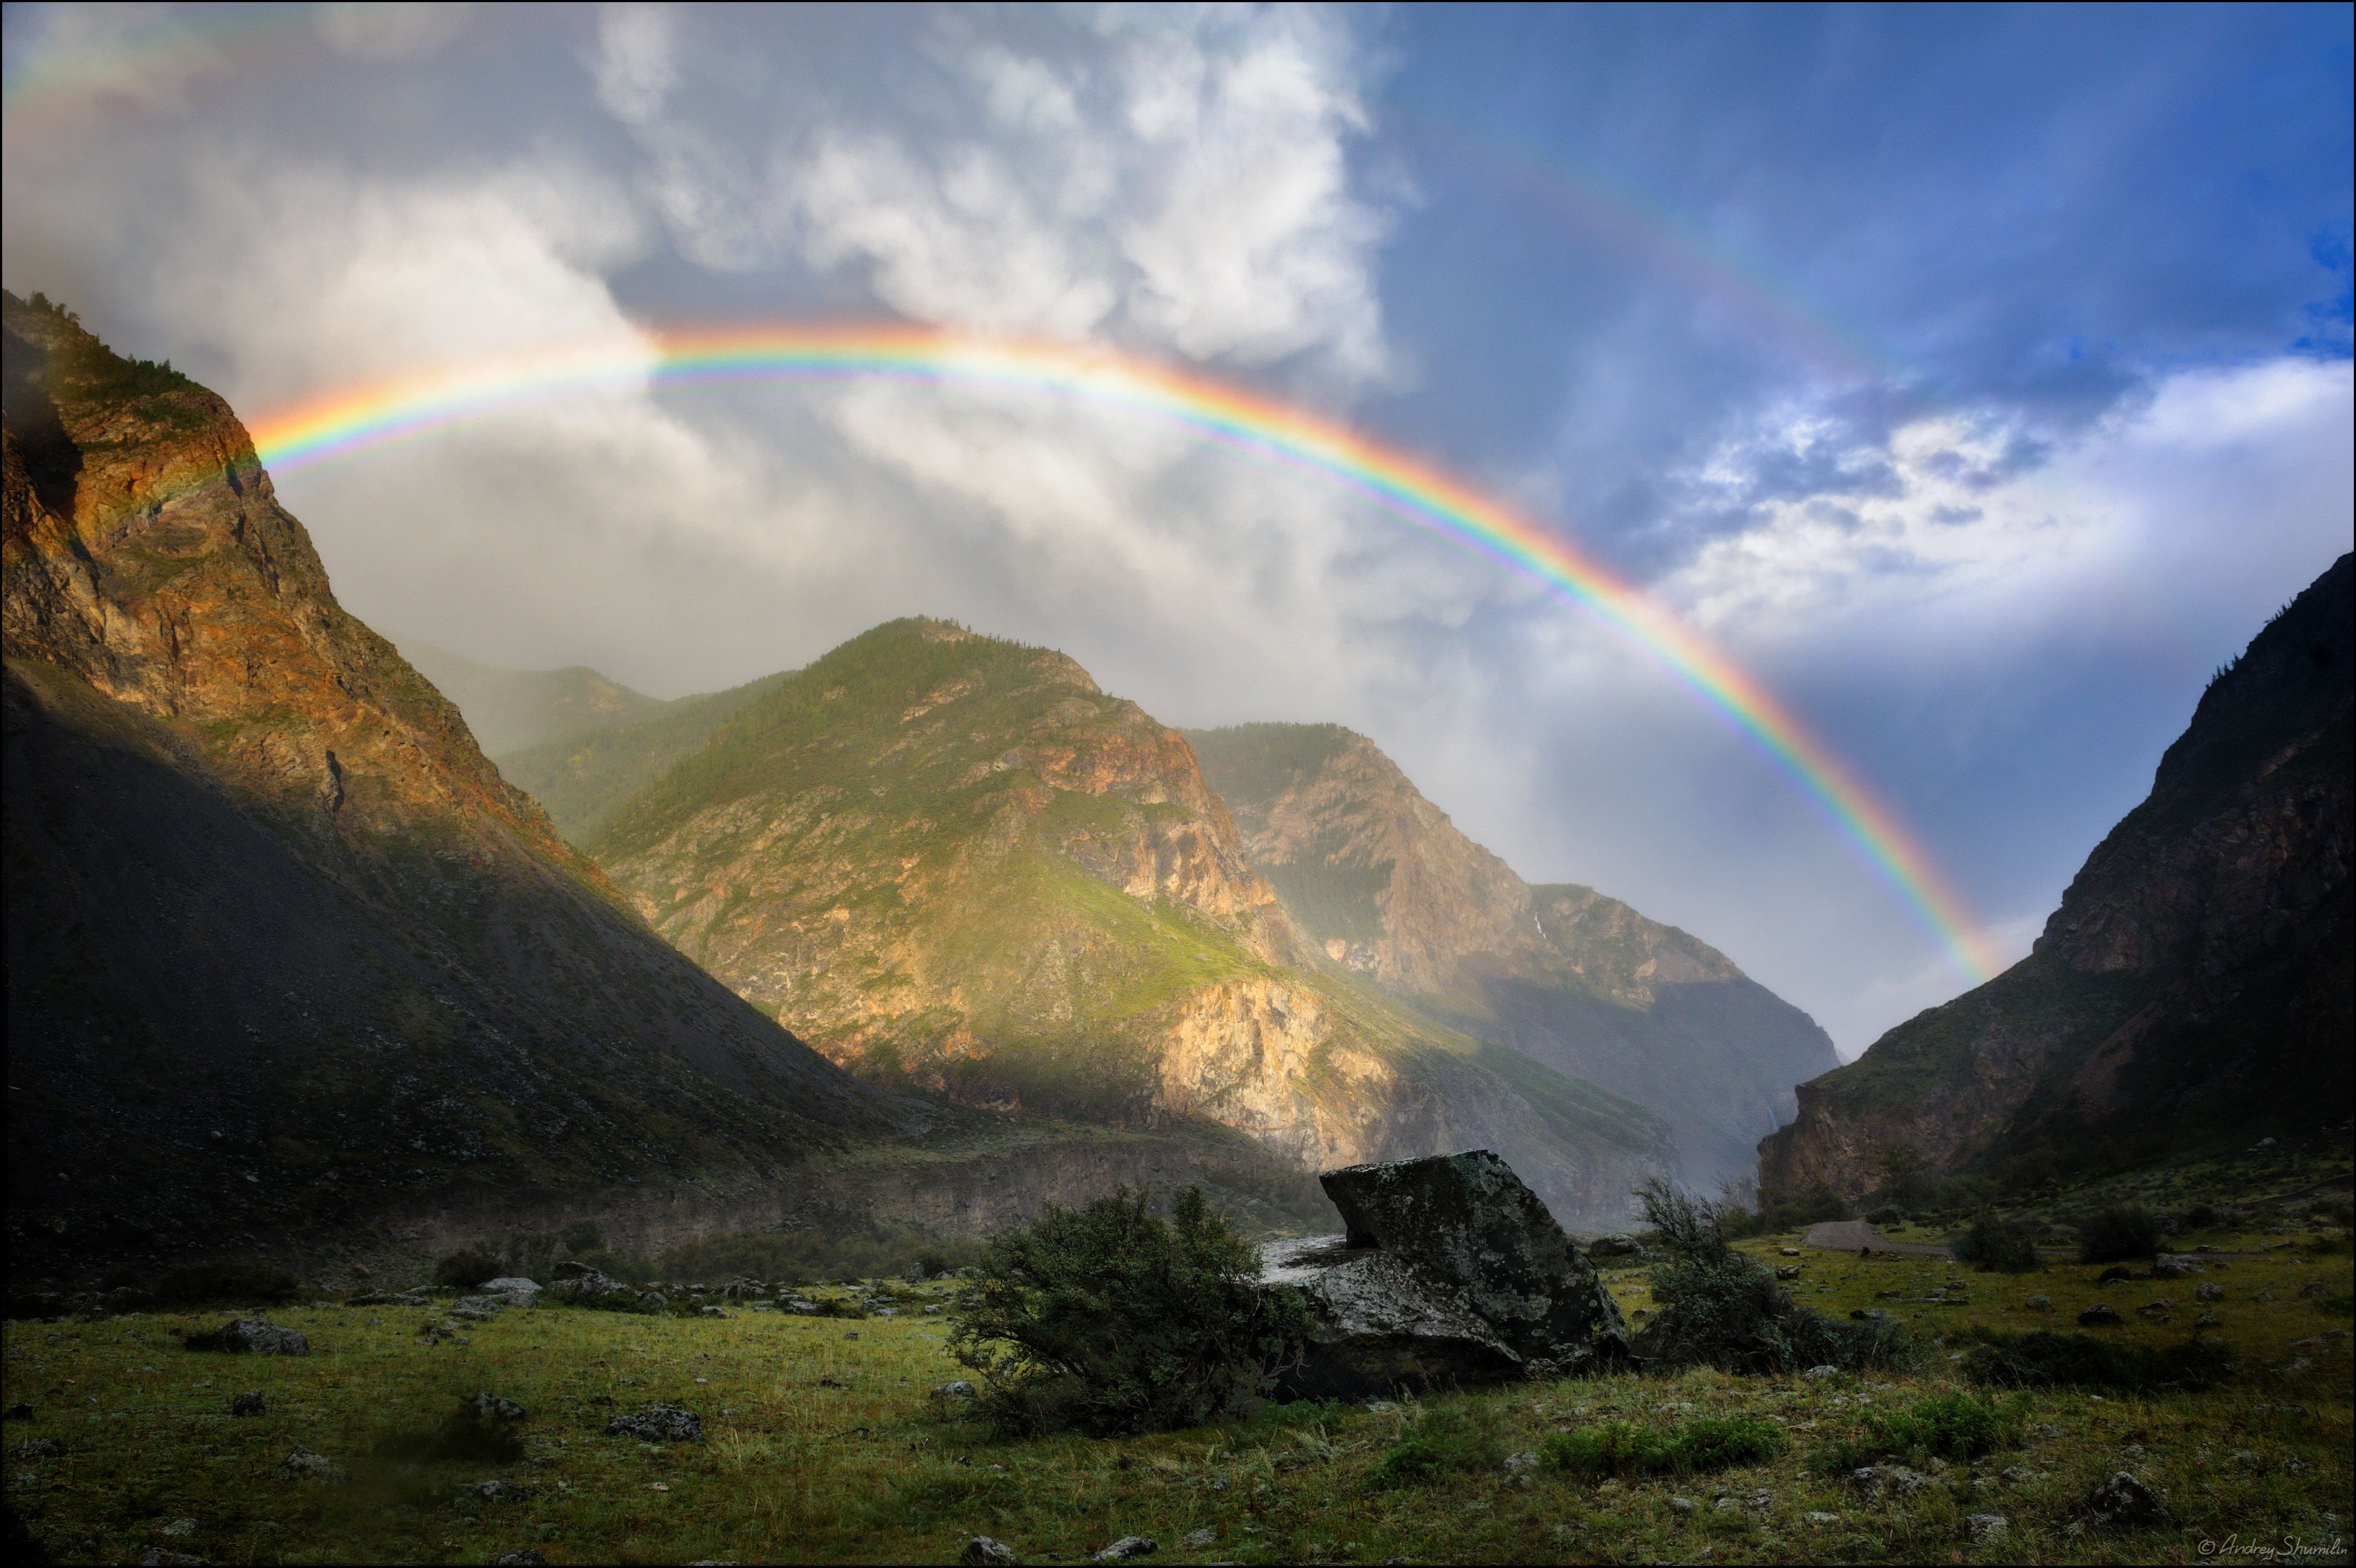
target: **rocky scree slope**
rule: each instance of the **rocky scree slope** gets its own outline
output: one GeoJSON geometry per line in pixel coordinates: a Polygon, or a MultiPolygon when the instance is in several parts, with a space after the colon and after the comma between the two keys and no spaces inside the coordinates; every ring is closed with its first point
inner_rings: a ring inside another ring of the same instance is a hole
{"type": "Polygon", "coordinates": [[[902,620],[857,637],[753,699],[584,842],[658,931],[748,998],[787,1018],[830,1057],[872,1080],[976,1104],[1124,1126],[1210,1124],[1241,1131],[1303,1169],[1486,1145],[1505,1154],[1566,1217],[1618,1218],[1633,1183],[1670,1158],[1662,1129],[1636,1107],[1524,1057],[1440,1028],[1322,965],[1244,854],[1233,824],[1183,737],[1098,685],[1069,657],[926,620],[902,620]]]}
{"type": "Polygon", "coordinates": [[[1208,779],[1234,812],[1248,862],[1267,877],[1299,925],[1327,956],[1470,1035],[1515,1050],[1559,1072],[1594,1083],[1657,1114],[1672,1127],[1687,1179],[1705,1183],[1751,1170],[1756,1139],[1794,1114],[1793,1084],[1838,1065],[1833,1043],[1807,1015],[1771,993],[1704,943],[1583,886],[1526,884],[1503,860],[1469,838],[1368,739],[1333,725],[1258,724],[1188,733],[1208,779]]]}
{"type": "Polygon", "coordinates": [[[166,368],[118,358],[58,308],[5,298],[5,539],[0,544],[0,628],[5,628],[5,827],[11,1263],[37,1270],[48,1256],[277,1242],[455,1196],[698,1179],[756,1180],[822,1147],[907,1126],[921,1112],[857,1084],[647,932],[603,878],[478,752],[458,713],[380,638],[338,607],[305,530],[278,505],[246,433],[223,400],[166,368]]]}
{"type": "Polygon", "coordinates": [[[1800,1086],[1798,1120],[1760,1145],[1762,1179],[1796,1185],[1823,1179],[1852,1196],[1872,1186],[1880,1151],[1901,1143],[1922,1151],[1937,1171],[1995,1168],[2028,1158],[2062,1169],[2107,1169],[2183,1150],[2341,1125],[2351,1100],[2356,1027],[2351,920],[2351,559],[2344,555],[2268,624],[2205,692],[2187,730],[2161,758],[2151,793],[2090,855],[2029,955],[1997,979],[1890,1030],[1855,1063],[1800,1086]]]}

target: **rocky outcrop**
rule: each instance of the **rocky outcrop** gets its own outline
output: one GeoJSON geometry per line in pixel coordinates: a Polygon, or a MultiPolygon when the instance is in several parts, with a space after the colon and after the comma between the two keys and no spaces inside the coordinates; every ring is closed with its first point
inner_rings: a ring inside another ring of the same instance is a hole
{"type": "Polygon", "coordinates": [[[1248,860],[1275,886],[1287,911],[1326,960],[1382,985],[1442,1021],[1647,1107],[1670,1124],[1687,1179],[1704,1183],[1750,1169],[1756,1138],[1792,1115],[1792,1084],[1837,1064],[1830,1040],[1805,1015],[1776,997],[1706,944],[1586,887],[1526,884],[1504,861],[1467,837],[1369,740],[1334,725],[1258,724],[1190,733],[1206,774],[1236,816],[1248,860]]]}
{"type": "Polygon", "coordinates": [[[348,1233],[351,1221],[456,1191],[599,1189],[649,1178],[774,1172],[844,1138],[888,1134],[921,1114],[856,1084],[648,933],[605,880],[478,752],[461,716],[383,640],[339,607],[305,529],[278,503],[246,432],[222,400],[171,371],[115,357],[61,311],[9,298],[5,305],[5,532],[0,532],[0,628],[5,628],[5,805],[11,1257],[19,1264],[348,1233]]]}
{"type": "Polygon", "coordinates": [[[1283,1373],[1284,1385],[1298,1397],[1354,1398],[1590,1369],[1625,1358],[1626,1329],[1606,1288],[1538,1199],[1494,1152],[1477,1151],[1324,1172],[1320,1180],[1345,1221],[1344,1236],[1270,1243],[1263,1250],[1263,1285],[1303,1293],[1315,1326],[1300,1360],[1283,1373]]]}
{"type": "Polygon", "coordinates": [[[2091,854],[2029,957],[1992,982],[1890,1030],[1856,1063],[1800,1086],[1798,1119],[1760,1146],[1762,1180],[1791,1185],[1825,1181],[1853,1197],[1873,1185],[1881,1151],[1904,1144],[1942,1172],[2030,1159],[2055,1169],[2098,1168],[2265,1134],[2340,1127],[2351,1097],[2356,984],[2351,913],[2351,622],[2356,622],[2351,558],[2344,556],[2270,623],[2204,693],[2188,729],[2161,759],[2151,793],[2091,854]]]}
{"type": "Polygon", "coordinates": [[[922,619],[876,627],[745,703],[696,752],[616,813],[588,845],[650,924],[748,998],[787,1018],[831,1059],[876,1082],[987,1107],[1140,1130],[1200,1123],[1239,1131],[1307,1168],[1490,1142],[1532,1170],[1545,1200],[1590,1223],[1623,1214],[1630,1187],[1669,1162],[1662,1131],[1634,1106],[1335,982],[1245,855],[1234,824],[1183,736],[1101,688],[1068,657],[922,619]]]}

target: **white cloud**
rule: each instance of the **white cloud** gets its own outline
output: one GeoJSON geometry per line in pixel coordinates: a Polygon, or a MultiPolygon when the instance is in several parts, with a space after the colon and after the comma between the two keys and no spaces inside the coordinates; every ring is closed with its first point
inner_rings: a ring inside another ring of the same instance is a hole
{"type": "Polygon", "coordinates": [[[654,122],[663,110],[665,100],[678,80],[675,29],[678,14],[666,6],[633,4],[606,5],[598,15],[597,48],[592,66],[600,101],[615,116],[634,126],[654,122]]]}
{"type": "Polygon", "coordinates": [[[327,3],[315,7],[315,24],[323,40],[338,53],[370,61],[409,61],[431,57],[471,25],[473,6],[459,0],[434,0],[430,3],[327,3]]]}

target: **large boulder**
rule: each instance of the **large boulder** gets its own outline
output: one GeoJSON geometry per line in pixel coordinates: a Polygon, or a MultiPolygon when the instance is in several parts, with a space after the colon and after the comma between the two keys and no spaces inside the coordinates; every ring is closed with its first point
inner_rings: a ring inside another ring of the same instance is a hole
{"type": "Polygon", "coordinates": [[[1494,1152],[1480,1151],[1349,1168],[1320,1178],[1348,1227],[1344,1236],[1272,1243],[1263,1250],[1263,1284],[1303,1292],[1316,1323],[1301,1361],[1284,1374],[1286,1388],[1298,1397],[1364,1397],[1383,1392],[1573,1371],[1617,1360],[1628,1353],[1625,1326],[1595,1271],[1535,1195],[1494,1152]]]}
{"type": "Polygon", "coordinates": [[[309,1355],[308,1338],[298,1330],[284,1328],[260,1318],[237,1318],[207,1334],[189,1336],[184,1342],[187,1349],[230,1352],[288,1355],[309,1355]]]}
{"type": "Polygon", "coordinates": [[[486,1281],[478,1289],[478,1294],[499,1300],[509,1306],[529,1308],[535,1306],[543,1287],[531,1279],[519,1276],[502,1276],[486,1281]]]}

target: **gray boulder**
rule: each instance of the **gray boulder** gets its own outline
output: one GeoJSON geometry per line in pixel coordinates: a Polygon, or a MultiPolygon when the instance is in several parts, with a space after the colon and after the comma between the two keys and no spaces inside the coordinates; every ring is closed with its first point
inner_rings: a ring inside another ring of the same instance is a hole
{"type": "Polygon", "coordinates": [[[2078,1314],[2077,1320],[2083,1327],[2115,1327],[2123,1322],[2122,1315],[2106,1304],[2098,1303],[2089,1307],[2078,1314]]]}
{"type": "Polygon", "coordinates": [[[605,1428],[607,1435],[628,1436],[649,1442],[700,1441],[702,1435],[700,1416],[682,1408],[660,1403],[651,1404],[637,1412],[616,1416],[605,1428]]]}
{"type": "Polygon", "coordinates": [[[477,1420],[494,1423],[514,1422],[525,1419],[527,1413],[519,1403],[484,1390],[464,1403],[477,1420]]]}
{"type": "Polygon", "coordinates": [[[338,1465],[317,1452],[299,1447],[289,1452],[277,1469],[282,1478],[294,1481],[331,1480],[340,1478],[342,1471],[338,1465]]]}
{"type": "Polygon", "coordinates": [[[353,1307],[379,1307],[382,1306],[423,1307],[431,1305],[431,1298],[423,1293],[414,1291],[395,1292],[369,1292],[349,1297],[346,1305],[353,1307]]]}
{"type": "Polygon", "coordinates": [[[2129,1473],[2118,1472],[2093,1491],[2084,1506],[2085,1522],[2095,1527],[2131,1528],[2167,1522],[2170,1514],[2160,1493],[2129,1473]]]}
{"type": "Polygon", "coordinates": [[[261,1416],[266,1413],[266,1402],[262,1393],[258,1391],[246,1391],[235,1394],[230,1403],[231,1413],[234,1416],[246,1417],[261,1416]]]}
{"type": "Polygon", "coordinates": [[[1272,1243],[1263,1250],[1262,1283],[1303,1293],[1316,1322],[1302,1360],[1281,1379],[1291,1397],[1360,1399],[1405,1388],[1428,1388],[1566,1372],[1626,1357],[1626,1327],[1594,1270],[1537,1198],[1497,1155],[1480,1150],[1326,1172],[1320,1180],[1349,1227],[1344,1237],[1272,1243]]]}
{"type": "Polygon", "coordinates": [[[1019,1561],[1013,1551],[996,1540],[983,1536],[977,1536],[970,1539],[957,1561],[968,1568],[1011,1568],[1019,1561]]]}
{"type": "Polygon", "coordinates": [[[185,1343],[190,1349],[218,1350],[226,1352],[289,1355],[308,1355],[309,1348],[307,1337],[299,1331],[282,1328],[259,1318],[237,1318],[208,1334],[189,1338],[185,1343]]]}
{"type": "Polygon", "coordinates": [[[448,1310],[451,1317],[471,1321],[487,1321],[505,1308],[506,1303],[502,1300],[487,1296],[477,1295],[461,1297],[453,1304],[448,1310]]]}
{"type": "Polygon", "coordinates": [[[479,1288],[479,1295],[501,1301],[504,1305],[528,1308],[536,1305],[543,1288],[537,1282],[522,1276],[503,1276],[487,1281],[479,1288]]]}

